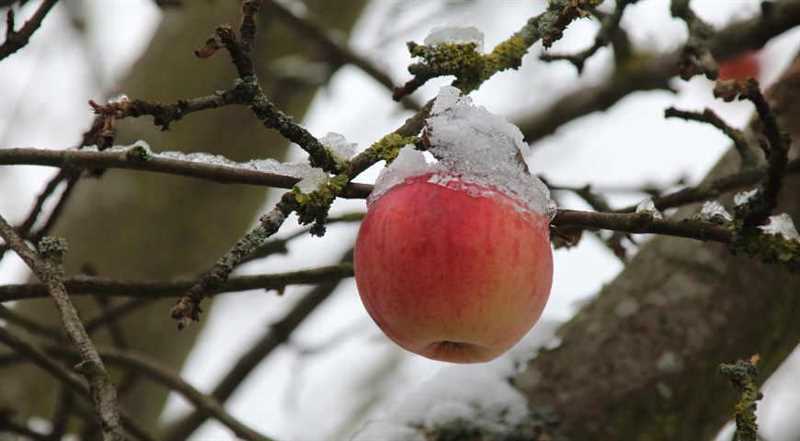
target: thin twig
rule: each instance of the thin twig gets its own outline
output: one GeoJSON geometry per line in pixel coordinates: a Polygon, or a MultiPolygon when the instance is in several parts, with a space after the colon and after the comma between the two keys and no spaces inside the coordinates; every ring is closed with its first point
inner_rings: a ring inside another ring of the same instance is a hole
{"type": "MultiPolygon", "coordinates": [[[[653,198],[654,205],[660,210],[678,207],[715,198],[722,194],[738,190],[756,184],[768,175],[768,167],[760,167],[721,177],[708,182],[686,188],[658,197],[653,198]]],[[[789,162],[787,166],[787,173],[800,173],[800,160],[796,159],[789,162]]],[[[614,211],[621,213],[631,213],[636,211],[636,205],[631,205],[614,211]]]]}
{"type": "Polygon", "coordinates": [[[690,0],[672,0],[670,9],[673,17],[682,19],[686,23],[689,35],[688,40],[683,49],[679,68],[681,76],[685,81],[698,74],[703,74],[710,79],[716,79],[718,75],[718,65],[712,53],[709,43],[714,34],[714,28],[694,13],[690,6],[690,0]]]}
{"type": "Polygon", "coordinates": [[[592,56],[601,48],[607,45],[611,42],[616,34],[623,32],[620,25],[625,9],[630,5],[634,4],[640,0],[616,0],[614,11],[603,18],[601,22],[601,27],[595,37],[594,43],[590,47],[575,54],[551,54],[547,53],[540,56],[540,59],[544,61],[554,61],[561,60],[568,61],[574,65],[579,73],[582,73],[586,60],[592,56]]]}
{"type": "Polygon", "coordinates": [[[564,30],[572,21],[585,15],[592,8],[602,2],[598,0],[552,0],[546,11],[529,19],[521,29],[499,44],[488,54],[477,53],[474,43],[427,46],[409,43],[409,50],[412,56],[420,58],[424,61],[410,65],[408,70],[414,77],[402,86],[395,89],[393,99],[398,100],[414,92],[429,80],[438,77],[451,75],[457,77],[453,84],[466,93],[476,89],[484,82],[499,72],[511,69],[517,69],[521,64],[530,47],[539,41],[547,48],[562,36],[564,30]]]}
{"type": "MultiPolygon", "coordinates": [[[[390,76],[367,58],[357,53],[345,44],[341,43],[324,28],[310,18],[298,16],[289,8],[280,2],[269,0],[270,7],[277,17],[302,36],[320,46],[328,56],[333,57],[333,61],[339,64],[349,64],[355,66],[391,92],[396,87],[390,76]]],[[[405,97],[400,102],[408,109],[418,111],[422,106],[410,97],[405,97]]]]}
{"type": "Polygon", "coordinates": [[[760,123],[757,127],[763,134],[766,142],[762,142],[761,146],[765,153],[768,162],[767,175],[756,196],[750,199],[742,211],[745,215],[741,216],[745,227],[761,225],[765,222],[777,205],[778,196],[782,186],[788,163],[788,153],[791,140],[788,134],[781,131],[775,114],[760,89],[759,83],[752,78],[742,82],[736,81],[719,81],[714,90],[714,95],[730,102],[735,99],[751,101],[755,107],[760,123]]]}
{"type": "MultiPolygon", "coordinates": [[[[87,329],[96,330],[98,326],[142,306],[144,301],[165,298],[175,298],[186,292],[196,283],[196,279],[144,282],[117,280],[99,277],[76,276],[63,280],[71,295],[95,295],[107,297],[116,296],[129,297],[140,301],[109,308],[106,314],[88,322],[87,329]]],[[[232,292],[252,290],[277,290],[290,285],[323,283],[353,276],[352,265],[343,263],[335,265],[318,267],[312,269],[270,274],[229,277],[224,283],[213,288],[209,288],[208,295],[226,292],[232,292]]],[[[0,285],[0,302],[47,297],[47,287],[39,283],[19,284],[0,285]]]]}
{"type": "MultiPolygon", "coordinates": [[[[243,260],[243,263],[268,257],[275,254],[284,254],[288,253],[287,243],[293,240],[304,236],[310,233],[311,228],[307,227],[295,232],[286,237],[265,242],[249,256],[243,260]]],[[[338,223],[360,222],[365,216],[365,212],[354,212],[328,218],[325,225],[330,225],[338,223]]]]}
{"type": "Polygon", "coordinates": [[[41,25],[44,19],[59,0],[43,0],[40,6],[28,21],[17,31],[14,30],[15,22],[15,16],[13,10],[8,10],[6,18],[6,39],[0,47],[0,61],[9,56],[28,44],[31,37],[34,33],[41,25]]]}
{"type": "MultiPolygon", "coordinates": [[[[212,396],[221,403],[225,403],[252,372],[278,347],[287,342],[293,332],[319,305],[323,303],[340,284],[340,280],[333,280],[319,285],[311,290],[280,320],[269,326],[258,340],[231,365],[231,369],[225,374],[213,389],[212,396]]],[[[198,409],[179,419],[166,429],[165,441],[177,441],[187,439],[208,417],[198,409]]],[[[352,258],[352,250],[348,250],[341,259],[342,263],[350,262],[352,258]]]]}
{"type": "Polygon", "coordinates": [[[709,124],[718,129],[731,139],[741,159],[742,168],[749,168],[753,167],[757,164],[756,159],[753,154],[753,147],[744,132],[729,125],[710,108],[706,108],[702,113],[698,112],[679,110],[674,107],[670,107],[665,110],[665,118],[678,118],[690,121],[700,122],[709,124]]]}
{"type": "Polygon", "coordinates": [[[682,220],[678,221],[655,218],[648,213],[636,213],[626,214],[578,211],[574,210],[559,210],[552,223],[556,225],[563,225],[578,226],[588,229],[603,229],[640,234],[658,234],[690,238],[707,241],[713,241],[725,243],[730,243],[733,235],[729,229],[714,223],[694,220],[682,220]]]}
{"type": "Polygon", "coordinates": [[[258,225],[235,243],[233,247],[224,255],[189,288],[185,295],[178,299],[170,314],[178,323],[179,330],[193,321],[198,321],[201,311],[200,304],[210,291],[224,284],[234,269],[246,258],[250,255],[268,238],[277,232],[287,217],[296,207],[296,203],[291,192],[287,192],[271,211],[261,216],[258,221],[258,225]]]}
{"type": "Polygon", "coordinates": [[[153,124],[164,130],[168,130],[173,122],[178,121],[191,113],[233,105],[246,103],[244,98],[235,87],[231,89],[219,91],[211,95],[179,100],[170,104],[151,102],[139,99],[132,100],[125,98],[110,101],[105,104],[100,104],[90,99],[89,103],[96,115],[103,120],[103,124],[108,128],[114,127],[113,121],[130,117],[153,116],[153,124]]]}
{"type": "MultiPolygon", "coordinates": [[[[640,90],[670,90],[669,80],[679,73],[679,64],[684,50],[680,49],[675,52],[653,56],[635,63],[628,63],[618,67],[612,76],[604,83],[583,88],[570,93],[555,101],[552,105],[533,114],[517,118],[517,123],[528,142],[534,142],[555,132],[558,128],[583,116],[608,109],[632,92],[640,90]]],[[[763,13],[751,18],[732,23],[714,34],[708,45],[715,59],[725,61],[749,50],[759,49],[771,39],[800,24],[800,2],[793,0],[780,0],[768,3],[769,7],[764,9],[763,13]]]]}
{"type": "Polygon", "coordinates": [[[0,215],[0,235],[46,286],[60,313],[62,322],[67,335],[81,355],[80,371],[88,380],[97,412],[103,427],[103,436],[105,440],[118,441],[124,440],[119,420],[119,409],[116,397],[116,392],[104,365],[80,320],[63,283],[63,276],[60,267],[60,261],[65,245],[60,243],[42,244],[41,249],[44,258],[30,248],[9,224],[0,215]]]}
{"type": "Polygon", "coordinates": [[[183,379],[177,373],[144,354],[139,352],[109,348],[103,348],[99,351],[108,362],[134,370],[148,377],[153,381],[163,385],[170,390],[178,393],[193,405],[199,411],[214,418],[234,433],[238,438],[250,441],[274,441],[274,439],[261,434],[227,412],[219,401],[211,396],[204,394],[183,379]]]}
{"type": "MultiPolygon", "coordinates": [[[[54,360],[42,351],[29,343],[23,340],[4,327],[0,327],[0,342],[11,348],[16,353],[28,359],[36,365],[50,374],[62,383],[88,400],[93,401],[93,396],[89,388],[79,376],[67,370],[54,360]]],[[[120,411],[120,418],[125,429],[136,438],[143,441],[155,441],[155,438],[137,425],[132,418],[122,411],[120,411]]]]}

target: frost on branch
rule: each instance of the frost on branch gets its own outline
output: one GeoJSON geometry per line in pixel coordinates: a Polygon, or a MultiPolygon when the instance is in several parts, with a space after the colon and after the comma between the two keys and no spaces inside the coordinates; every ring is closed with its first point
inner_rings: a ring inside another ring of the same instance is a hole
{"type": "Polygon", "coordinates": [[[790,215],[786,213],[782,213],[782,214],[770,216],[768,220],[768,224],[758,227],[766,234],[781,236],[783,239],[793,241],[800,241],[800,235],[798,232],[790,215]]]}
{"type": "Polygon", "coordinates": [[[430,151],[438,162],[427,163],[422,153],[413,150],[412,146],[406,146],[395,161],[381,172],[369,201],[374,201],[395,186],[412,177],[431,174],[430,182],[445,186],[452,185],[452,178],[487,189],[484,195],[472,188],[471,193],[474,197],[489,196],[492,191],[502,192],[519,204],[517,208],[541,213],[551,218],[555,213],[555,205],[549,196],[549,190],[539,179],[529,173],[524,157],[529,149],[519,129],[501,117],[493,114],[481,106],[475,106],[469,97],[461,96],[458,88],[447,86],[441,89],[435,101],[425,129],[425,134],[431,147],[430,151]]]}
{"type": "Polygon", "coordinates": [[[465,27],[446,26],[442,27],[437,27],[433,28],[424,40],[424,44],[428,46],[436,46],[442,44],[464,44],[475,43],[477,52],[483,52],[484,35],[480,30],[475,27],[465,27]]]}
{"type": "Polygon", "coordinates": [[[261,159],[251,160],[247,162],[235,162],[221,155],[217,155],[197,152],[191,153],[186,153],[175,151],[165,151],[154,155],[155,157],[180,161],[191,162],[241,169],[252,170],[267,173],[292,177],[302,180],[308,178],[318,177],[320,173],[324,173],[321,169],[312,167],[306,162],[280,162],[273,159],[261,159]]]}

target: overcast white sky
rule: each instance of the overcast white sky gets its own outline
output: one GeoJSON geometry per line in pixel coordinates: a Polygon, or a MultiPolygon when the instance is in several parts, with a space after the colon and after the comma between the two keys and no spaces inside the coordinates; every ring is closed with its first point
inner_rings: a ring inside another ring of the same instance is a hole
{"type": "MultiPolygon", "coordinates": [[[[445,365],[401,352],[377,330],[360,304],[353,282],[348,282],[299,329],[290,346],[281,348],[259,369],[229,404],[229,409],[251,425],[283,441],[329,440],[364,394],[368,379],[389,364],[398,367],[384,383],[387,395],[402,401],[402,392],[434,374],[445,365]],[[330,350],[302,357],[297,348],[323,346],[336,335],[347,335],[330,350]]],[[[673,182],[683,175],[696,182],[727,147],[728,142],[719,132],[704,126],[662,118],[663,109],[671,105],[694,110],[711,106],[732,123],[743,124],[751,110],[748,104],[724,104],[712,101],[709,82],[697,78],[689,83],[674,81],[678,95],[663,92],[635,93],[607,112],[581,119],[536,145],[528,161],[532,169],[559,183],[622,186],[673,182]]],[[[0,146],[65,147],[77,140],[90,118],[85,102],[101,93],[70,30],[64,11],[57,7],[28,48],[0,64],[0,146]]],[[[396,80],[407,79],[405,40],[421,41],[433,25],[475,25],[485,33],[485,46],[490,48],[542,9],[543,1],[497,1],[452,2],[446,13],[437,10],[440,2],[412,1],[416,13],[386,19],[395,1],[374,0],[352,36],[351,44],[388,70],[396,80]]],[[[217,302],[201,341],[184,370],[185,378],[206,391],[269,322],[286,311],[303,288],[292,288],[281,298],[255,293],[225,295],[217,302]],[[221,324],[235,316],[239,325],[234,331],[221,324]],[[230,357],[219,358],[219,347],[226,347],[230,357]]],[[[304,123],[317,136],[332,131],[341,133],[363,148],[397,126],[404,118],[383,88],[356,69],[345,66],[318,96],[304,123]]],[[[565,92],[600,80],[608,68],[610,54],[602,49],[588,64],[583,78],[567,63],[544,64],[529,56],[520,70],[498,74],[473,95],[474,101],[495,113],[510,117],[545,106],[565,92]]],[[[111,8],[102,0],[86,0],[91,12],[90,22],[94,54],[101,60],[106,89],[119,78],[146,43],[161,16],[150,0],[117,0],[111,8]]],[[[575,249],[555,252],[555,281],[543,321],[550,323],[569,318],[576,306],[621,271],[621,264],[590,235],[575,249]]],[[[627,10],[624,22],[638,48],[664,51],[678,46],[685,36],[684,25],[669,18],[669,0],[643,0],[627,10]]],[[[292,244],[292,254],[243,268],[243,272],[272,272],[330,263],[355,239],[355,226],[332,226],[325,238],[305,238],[292,244]]],[[[20,221],[52,169],[15,167],[0,169],[0,188],[5,188],[0,199],[0,212],[14,221],[20,221]]],[[[695,0],[692,4],[701,15],[718,26],[758,11],[758,0],[695,0]]],[[[781,386],[767,392],[767,399],[781,403],[761,419],[770,441],[781,441],[777,421],[798,408],[798,393],[781,386]]],[[[761,52],[765,81],[774,78],[798,43],[797,31],[776,40],[761,52]]],[[[569,51],[590,45],[597,25],[587,21],[572,25],[553,50],[569,51]]],[[[22,281],[26,273],[17,258],[6,257],[0,264],[0,282],[22,281]]],[[[195,435],[196,440],[227,439],[227,430],[211,422],[195,435]]],[[[337,201],[334,213],[366,208],[363,201],[337,201]]],[[[420,100],[430,98],[446,80],[437,80],[415,93],[420,100]]],[[[188,408],[180,399],[171,397],[167,417],[174,417],[188,408]]],[[[641,195],[617,195],[611,198],[613,205],[640,201],[641,195]]],[[[586,208],[576,197],[561,195],[565,207],[586,208]]],[[[371,183],[379,171],[375,167],[358,180],[371,183]]],[[[292,159],[303,160],[303,155],[297,150],[292,159]]],[[[296,228],[293,223],[284,227],[286,233],[296,228]]]]}

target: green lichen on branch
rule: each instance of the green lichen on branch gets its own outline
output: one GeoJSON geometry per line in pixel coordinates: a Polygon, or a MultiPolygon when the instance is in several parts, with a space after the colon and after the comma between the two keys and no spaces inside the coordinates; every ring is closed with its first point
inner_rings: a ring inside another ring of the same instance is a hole
{"type": "Polygon", "coordinates": [[[546,11],[528,20],[523,27],[493,49],[491,53],[485,54],[478,52],[476,43],[441,43],[433,45],[420,45],[411,41],[408,45],[410,54],[423,60],[409,66],[409,71],[414,77],[402,86],[395,89],[393,99],[398,100],[412,93],[432,78],[443,76],[456,76],[453,85],[466,94],[476,89],[485,81],[497,73],[506,70],[519,68],[530,47],[540,40],[545,48],[549,47],[562,36],[565,28],[575,19],[588,16],[591,10],[603,2],[601,0],[550,0],[546,11]]]}
{"type": "Polygon", "coordinates": [[[381,160],[385,160],[388,165],[398,156],[401,149],[407,145],[417,145],[421,139],[415,136],[405,136],[395,133],[390,133],[371,145],[367,152],[372,155],[374,162],[381,160]]]}
{"type": "Polygon", "coordinates": [[[743,227],[740,221],[736,221],[736,233],[733,240],[730,245],[731,251],[735,254],[744,254],[749,256],[758,258],[767,263],[776,263],[784,265],[792,271],[800,272],[800,241],[794,240],[789,240],[779,235],[771,234],[767,234],[754,227],[743,227]]]}
{"type": "Polygon", "coordinates": [[[473,43],[459,44],[449,43],[427,46],[409,42],[408,46],[411,56],[421,58],[424,62],[412,64],[407,70],[419,80],[425,80],[436,77],[451,75],[457,77],[453,85],[466,92],[477,88],[484,79],[483,75],[485,63],[485,57],[477,51],[477,45],[473,43]]]}
{"type": "Polygon", "coordinates": [[[127,159],[134,161],[140,162],[144,162],[150,160],[152,156],[152,152],[145,146],[140,144],[135,144],[125,150],[125,155],[127,159]]]}
{"type": "Polygon", "coordinates": [[[524,37],[529,46],[534,44],[538,39],[541,39],[544,47],[548,48],[556,41],[562,37],[564,29],[575,19],[589,16],[592,9],[600,5],[604,0],[550,0],[546,11],[538,16],[533,18],[518,32],[514,36],[524,37]]]}
{"type": "Polygon", "coordinates": [[[349,182],[350,178],[347,174],[341,174],[336,176],[329,178],[315,191],[308,193],[303,193],[296,185],[292,190],[294,198],[297,203],[296,211],[300,225],[314,224],[310,230],[311,235],[322,236],[325,232],[325,224],[331,206],[337,195],[339,195],[349,182]]]}
{"type": "Polygon", "coordinates": [[[757,401],[762,398],[756,379],[758,374],[755,364],[759,356],[755,356],[749,361],[740,360],[733,364],[720,364],[720,370],[721,374],[728,378],[740,394],[740,398],[735,407],[735,413],[736,431],[734,435],[734,441],[758,441],[758,428],[757,419],[755,414],[757,407],[757,401]]]}
{"type": "Polygon", "coordinates": [[[64,256],[68,250],[68,244],[66,240],[62,238],[46,236],[41,239],[37,245],[37,250],[42,257],[49,262],[59,265],[61,264],[64,256]]]}
{"type": "Polygon", "coordinates": [[[403,136],[394,132],[383,137],[351,161],[341,163],[345,171],[333,177],[329,178],[316,190],[309,193],[303,193],[296,185],[292,190],[292,194],[297,205],[296,210],[300,224],[304,225],[314,223],[309,232],[314,235],[321,236],[325,234],[325,225],[330,207],[334,201],[343,191],[353,177],[362,170],[357,164],[365,161],[372,164],[381,160],[386,160],[388,164],[395,159],[403,147],[410,144],[415,145],[419,142],[419,138],[415,136],[403,136]]]}

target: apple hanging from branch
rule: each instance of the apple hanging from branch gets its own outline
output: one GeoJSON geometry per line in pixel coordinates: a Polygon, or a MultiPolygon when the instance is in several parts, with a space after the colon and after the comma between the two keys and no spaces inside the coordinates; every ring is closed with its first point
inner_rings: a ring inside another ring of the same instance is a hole
{"type": "Polygon", "coordinates": [[[501,355],[521,339],[540,317],[550,292],[553,268],[548,226],[553,208],[546,187],[528,172],[520,154],[525,145],[517,128],[482,108],[478,108],[452,88],[444,88],[437,99],[426,129],[432,152],[439,160],[436,164],[427,164],[422,153],[405,146],[396,160],[383,171],[370,198],[368,212],[361,226],[355,248],[355,278],[361,298],[369,314],[388,337],[407,350],[432,359],[461,363],[488,361],[501,355]]]}

